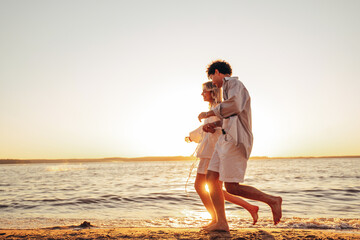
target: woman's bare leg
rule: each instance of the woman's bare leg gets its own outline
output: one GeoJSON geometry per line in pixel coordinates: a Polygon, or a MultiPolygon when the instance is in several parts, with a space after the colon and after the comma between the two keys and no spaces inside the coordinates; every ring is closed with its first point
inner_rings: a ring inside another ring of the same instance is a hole
{"type": "Polygon", "coordinates": [[[210,213],[212,220],[208,225],[207,225],[203,227],[207,227],[215,223],[216,223],[216,215],[209,192],[207,192],[205,186],[207,182],[206,179],[206,175],[197,173],[196,179],[195,182],[195,189],[204,205],[208,212],[210,213]]]}
{"type": "Polygon", "coordinates": [[[207,177],[207,181],[210,193],[210,195],[216,215],[216,223],[206,228],[205,229],[205,230],[210,232],[215,231],[224,231],[229,232],[229,228],[228,223],[226,218],[225,207],[225,200],[222,187],[222,182],[219,181],[219,173],[217,172],[212,171],[208,170],[207,177]]]}
{"type": "MultiPolygon", "coordinates": [[[[210,196],[211,195],[207,192],[205,187],[206,183],[206,175],[204,174],[200,174],[198,173],[196,177],[195,184],[195,188],[203,203],[208,212],[210,213],[212,220],[206,227],[211,225],[216,222],[216,216],[210,196]]],[[[241,198],[228,193],[224,189],[223,193],[224,193],[225,200],[240,206],[246,209],[251,215],[253,219],[253,225],[255,225],[258,219],[258,213],[259,207],[251,204],[241,198]]]]}
{"type": "Polygon", "coordinates": [[[225,199],[225,200],[240,206],[246,209],[251,215],[253,219],[253,225],[255,225],[258,219],[258,213],[259,207],[251,204],[239,197],[233,195],[225,191],[223,191],[223,192],[225,199]]]}

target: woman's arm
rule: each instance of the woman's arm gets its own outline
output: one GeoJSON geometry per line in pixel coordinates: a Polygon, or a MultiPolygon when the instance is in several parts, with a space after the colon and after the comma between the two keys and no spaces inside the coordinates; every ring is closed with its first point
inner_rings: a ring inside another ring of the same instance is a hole
{"type": "Polygon", "coordinates": [[[211,110],[207,112],[201,112],[198,117],[199,121],[201,121],[201,120],[212,116],[216,116],[215,115],[214,111],[211,110]]]}

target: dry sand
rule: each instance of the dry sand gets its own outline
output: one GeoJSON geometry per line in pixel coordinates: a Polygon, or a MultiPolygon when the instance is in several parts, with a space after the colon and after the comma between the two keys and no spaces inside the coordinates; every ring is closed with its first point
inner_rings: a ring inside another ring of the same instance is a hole
{"type": "Polygon", "coordinates": [[[84,229],[69,227],[60,227],[56,228],[39,229],[25,230],[16,230],[0,229],[0,239],[79,239],[77,240],[84,239],[210,239],[235,239],[239,240],[252,239],[267,239],[265,240],[278,239],[350,239],[360,239],[360,231],[345,231],[323,230],[292,229],[262,228],[252,228],[234,229],[229,232],[231,233],[208,233],[197,228],[116,228],[110,229],[92,228],[84,229]]]}

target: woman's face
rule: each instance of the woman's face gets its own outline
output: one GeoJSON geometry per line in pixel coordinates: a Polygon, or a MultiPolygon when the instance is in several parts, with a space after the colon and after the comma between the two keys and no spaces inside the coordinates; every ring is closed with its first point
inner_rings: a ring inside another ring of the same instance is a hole
{"type": "Polygon", "coordinates": [[[204,101],[211,102],[213,101],[211,94],[211,92],[206,90],[203,90],[202,94],[201,94],[203,97],[204,101]]]}

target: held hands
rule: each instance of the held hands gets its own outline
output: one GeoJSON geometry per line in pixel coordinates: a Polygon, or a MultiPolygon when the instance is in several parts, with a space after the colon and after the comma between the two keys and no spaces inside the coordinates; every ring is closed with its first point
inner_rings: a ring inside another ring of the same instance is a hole
{"type": "Polygon", "coordinates": [[[203,130],[206,132],[215,133],[216,124],[214,123],[207,123],[209,124],[205,124],[203,127],[203,130]]]}

